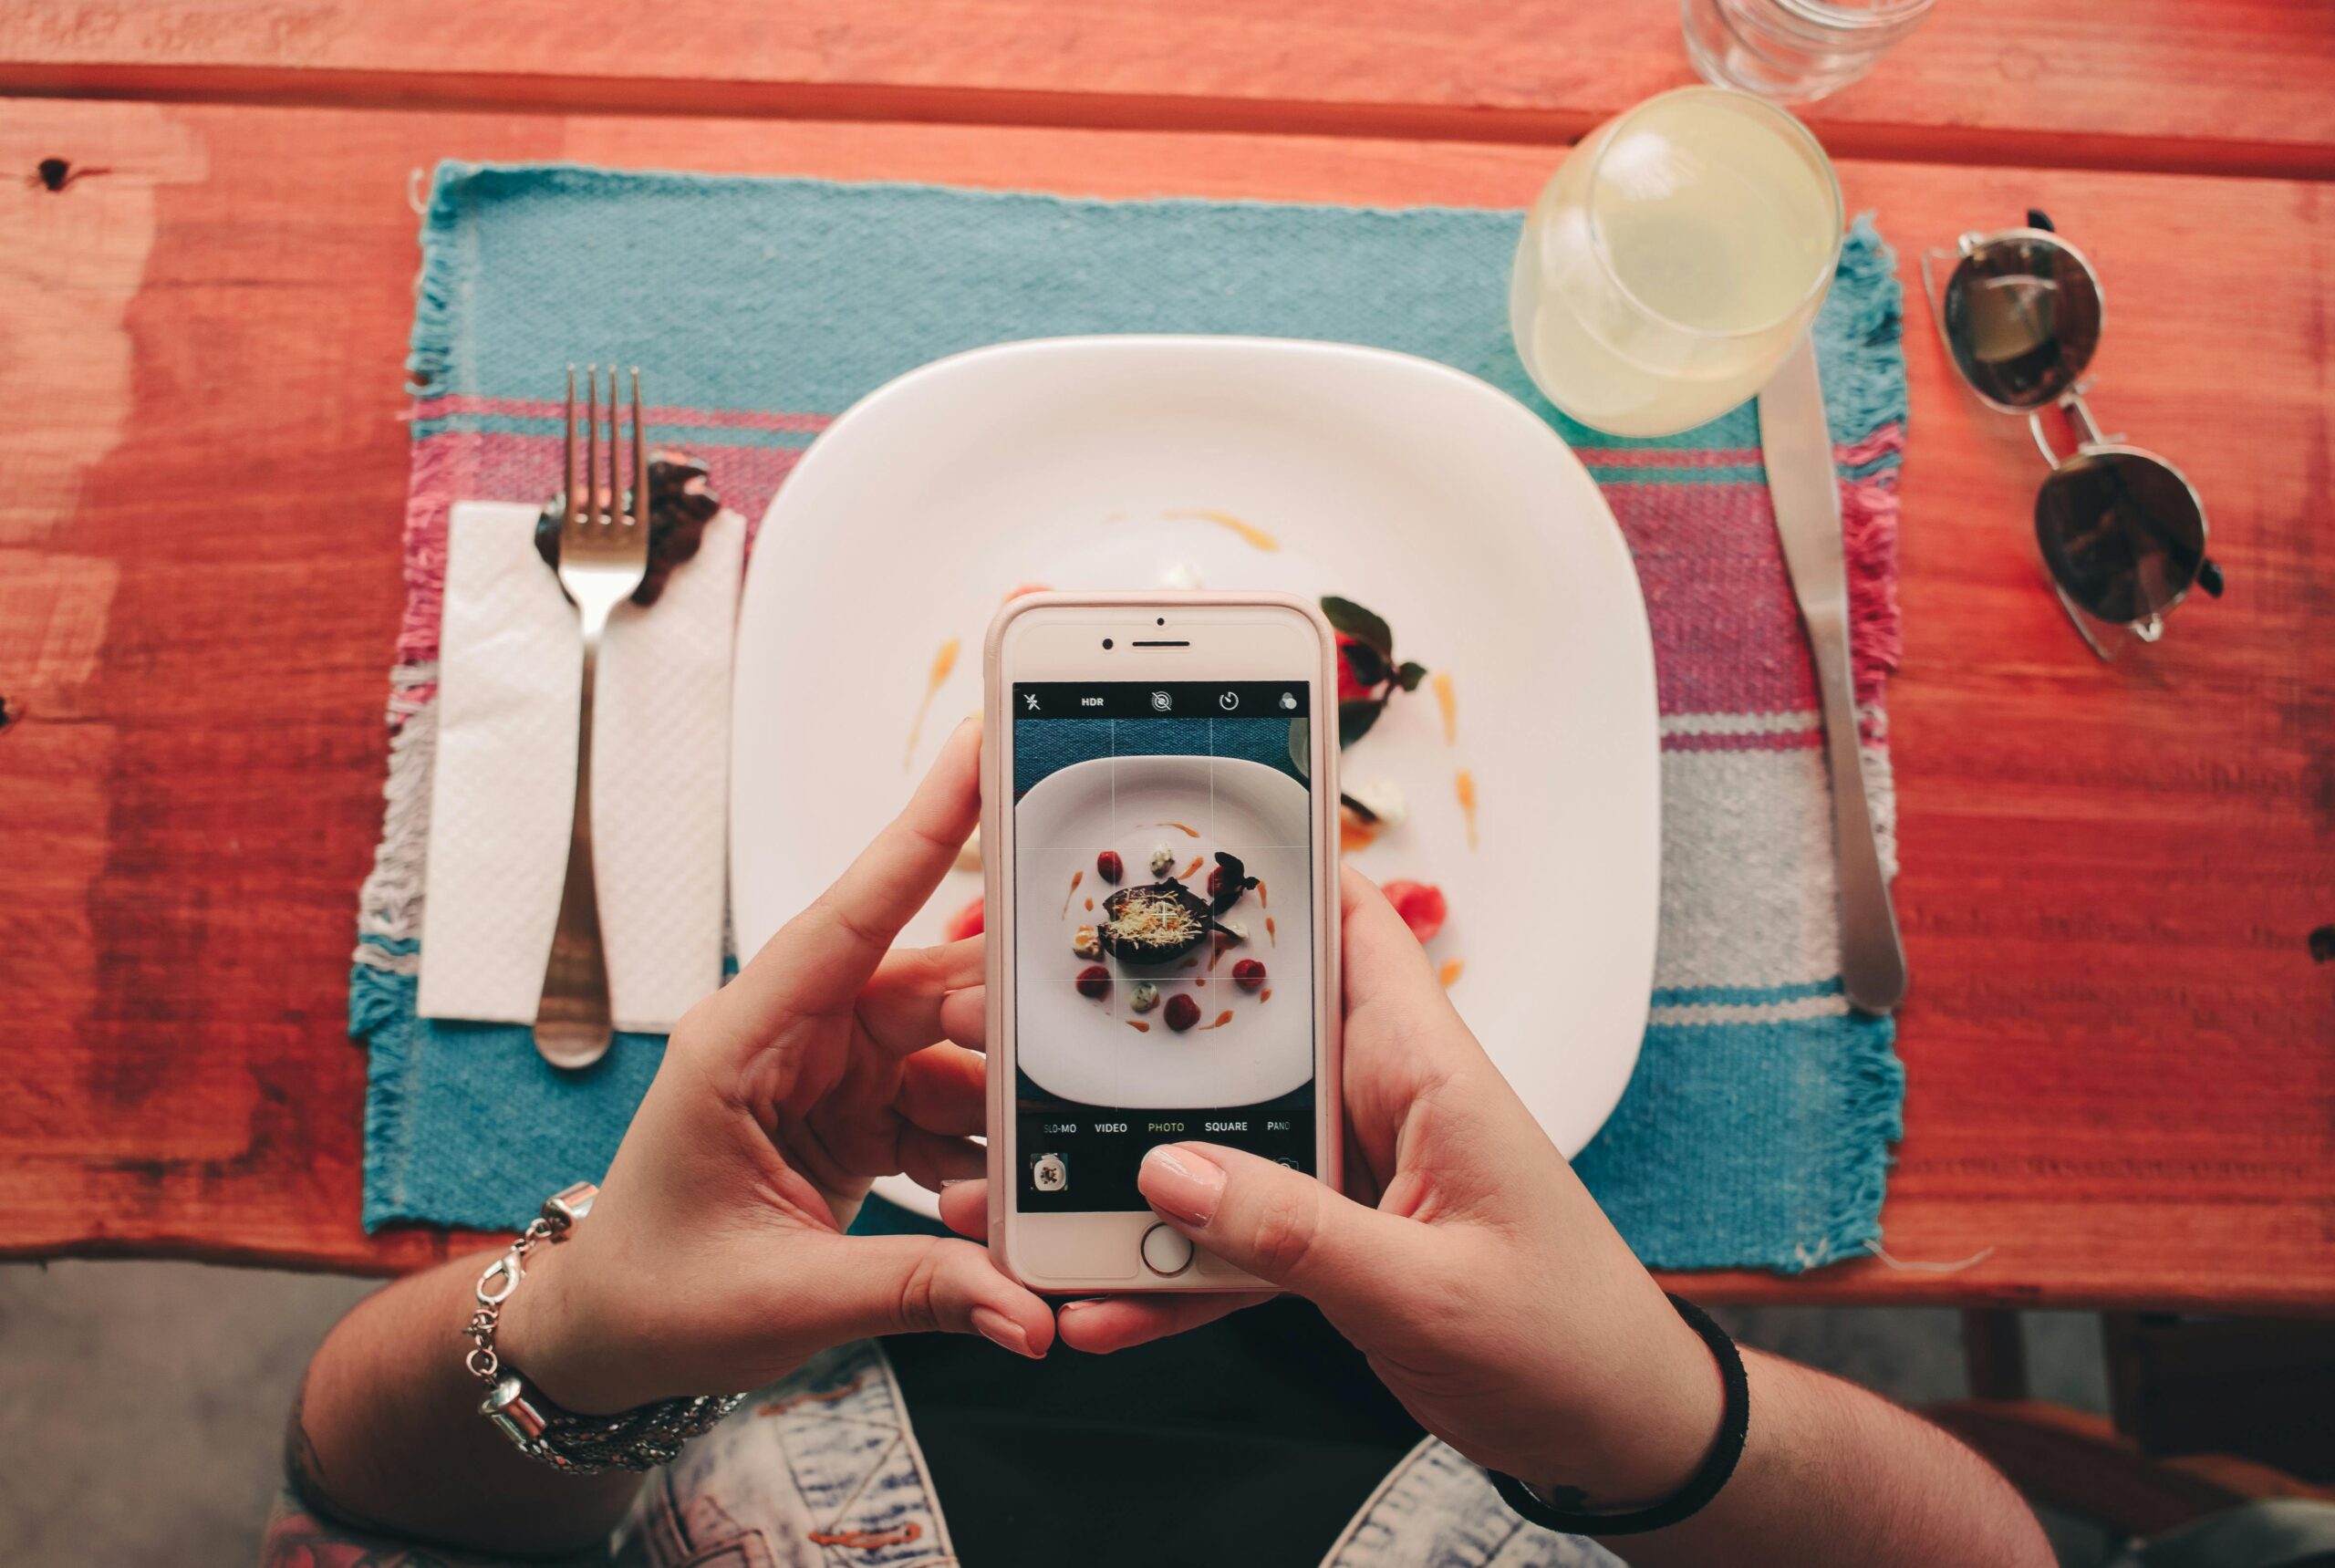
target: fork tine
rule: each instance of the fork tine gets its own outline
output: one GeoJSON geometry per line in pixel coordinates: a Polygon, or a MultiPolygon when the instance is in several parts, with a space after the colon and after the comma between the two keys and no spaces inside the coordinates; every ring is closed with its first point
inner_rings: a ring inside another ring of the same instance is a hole
{"type": "Polygon", "coordinates": [[[571,362],[566,368],[565,432],[563,461],[564,526],[571,529],[576,525],[578,507],[576,442],[576,369],[571,362]]]}
{"type": "Polygon", "coordinates": [[[644,418],[641,400],[638,366],[633,366],[630,372],[631,409],[633,438],[634,493],[632,517],[633,524],[646,532],[650,524],[650,493],[648,461],[645,454],[644,418]]]}
{"type": "Polygon", "coordinates": [[[597,490],[599,463],[598,455],[599,418],[597,394],[597,365],[594,363],[586,366],[586,457],[583,478],[586,494],[584,522],[597,521],[599,510],[597,490]]]}
{"type": "Polygon", "coordinates": [[[621,445],[619,436],[620,403],[618,394],[618,371],[613,361],[608,369],[608,451],[607,472],[609,497],[605,521],[612,529],[624,515],[625,496],[620,480],[621,463],[621,445]]]}

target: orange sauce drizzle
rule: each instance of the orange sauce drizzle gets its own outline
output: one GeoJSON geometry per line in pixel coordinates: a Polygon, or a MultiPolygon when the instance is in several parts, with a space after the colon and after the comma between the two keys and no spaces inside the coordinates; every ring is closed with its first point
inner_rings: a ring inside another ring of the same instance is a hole
{"type": "Polygon", "coordinates": [[[1469,847],[1473,850],[1479,846],[1476,787],[1470,771],[1463,769],[1457,773],[1455,780],[1456,794],[1466,817],[1469,847]]]}
{"type": "Polygon", "coordinates": [[[1448,989],[1459,979],[1465,968],[1465,960],[1456,958],[1446,961],[1439,968],[1439,981],[1444,988],[1448,989]]]}
{"type": "Polygon", "coordinates": [[[918,708],[904,756],[903,771],[912,767],[924,724],[934,699],[952,670],[960,650],[960,639],[950,638],[939,647],[933,660],[926,690],[918,708]]]}
{"type": "Polygon", "coordinates": [[[1198,1026],[1202,1030],[1210,1030],[1219,1028],[1232,1021],[1235,1013],[1230,1009],[1220,1012],[1212,1023],[1198,1026]]]}
{"type": "Polygon", "coordinates": [[[1260,992],[1259,999],[1260,1002],[1268,1002],[1272,994],[1271,988],[1266,988],[1260,992]]]}
{"type": "Polygon", "coordinates": [[[1268,917],[1265,922],[1269,939],[1269,945],[1277,947],[1277,934],[1274,918],[1268,917]]]}
{"type": "Polygon", "coordinates": [[[1202,867],[1204,857],[1196,857],[1178,875],[1178,880],[1188,879],[1202,867]]]}
{"type": "Polygon", "coordinates": [[[1378,829],[1375,825],[1365,821],[1351,812],[1342,808],[1339,822],[1340,848],[1342,853],[1355,853],[1367,847],[1376,839],[1378,829]]]}
{"type": "Polygon", "coordinates": [[[1261,878],[1258,882],[1256,889],[1259,895],[1261,908],[1269,908],[1269,900],[1267,884],[1261,878]]]}
{"type": "Polygon", "coordinates": [[[1437,671],[1431,677],[1430,683],[1440,709],[1445,738],[1448,745],[1456,744],[1457,702],[1453,679],[1448,671],[1437,671]]]}
{"type": "Polygon", "coordinates": [[[1126,1020],[1127,1026],[1138,1032],[1148,1032],[1150,1027],[1147,1022],[1141,1020],[1126,1020]]]}
{"type": "MultiPolygon", "coordinates": [[[[1084,876],[1082,868],[1074,872],[1063,906],[1062,914],[1066,916],[1071,899],[1075,894],[1084,876]]],[[[1088,902],[1088,908],[1093,907],[1091,898],[1088,902]]]]}
{"type": "Polygon", "coordinates": [[[1095,907],[1095,899],[1090,896],[1084,899],[1084,909],[1091,911],[1095,907]]]}
{"type": "Polygon", "coordinates": [[[1205,976],[1199,976],[1194,978],[1193,982],[1195,986],[1204,986],[1207,982],[1205,976]]]}
{"type": "Polygon", "coordinates": [[[1188,836],[1196,838],[1199,836],[1196,829],[1181,823],[1170,821],[1157,824],[1157,826],[1175,828],[1184,833],[1188,836]]]}
{"type": "Polygon", "coordinates": [[[1280,549],[1280,543],[1272,535],[1229,513],[1207,508],[1168,512],[1165,515],[1171,519],[1192,519],[1211,522],[1228,529],[1261,552],[1275,553],[1280,549]]]}

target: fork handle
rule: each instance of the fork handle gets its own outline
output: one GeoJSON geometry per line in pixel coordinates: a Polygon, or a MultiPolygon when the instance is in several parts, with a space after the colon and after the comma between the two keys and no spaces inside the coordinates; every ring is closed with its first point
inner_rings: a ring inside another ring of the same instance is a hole
{"type": "Polygon", "coordinates": [[[561,900],[533,1034],[541,1054],[555,1066],[577,1069],[597,1061],[607,1051],[613,1033],[609,988],[597,895],[591,824],[591,773],[596,674],[600,639],[599,630],[586,626],[584,637],[576,784],[570,842],[561,900]]]}

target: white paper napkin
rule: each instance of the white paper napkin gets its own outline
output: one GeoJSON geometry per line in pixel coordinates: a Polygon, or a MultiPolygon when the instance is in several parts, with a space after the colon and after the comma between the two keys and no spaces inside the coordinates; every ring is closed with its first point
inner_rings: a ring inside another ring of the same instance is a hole
{"type": "MultiPolygon", "coordinates": [[[[524,504],[459,503],[451,514],[441,643],[438,734],[426,871],[418,1008],[423,1017],[531,1023],[535,1014],[564,879],[574,792],[582,649],[577,617],[533,545],[536,508],[524,504]]],[[[606,633],[597,671],[592,808],[597,887],[615,1022],[619,1029],[662,1033],[721,982],[726,901],[726,819],[731,660],[745,531],[742,518],[725,511],[707,525],[698,556],[675,570],[655,607],[619,606],[606,633]]]]}

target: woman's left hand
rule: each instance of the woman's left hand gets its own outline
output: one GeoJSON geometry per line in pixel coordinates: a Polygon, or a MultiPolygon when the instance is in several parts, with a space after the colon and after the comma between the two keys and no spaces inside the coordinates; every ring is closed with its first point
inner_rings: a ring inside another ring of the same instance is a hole
{"type": "Polygon", "coordinates": [[[762,1386],[824,1348],[866,1335],[919,1330],[977,1332],[1020,1354],[1042,1356],[1054,1335],[1048,1305],[992,1266],[985,1249],[966,1241],[918,1236],[851,1237],[844,1233],[875,1176],[903,1170],[928,1186],[982,1173],[983,1153],[970,1138],[984,1123],[981,940],[894,952],[891,941],[935,889],[978,819],[979,728],[969,723],[954,734],[910,804],[827,892],[773,937],[735,979],[682,1019],[588,1216],[566,1241],[530,1254],[530,1287],[514,1293],[500,1335],[503,1353],[555,1402],[580,1412],[611,1411],[666,1397],[762,1386]]]}

